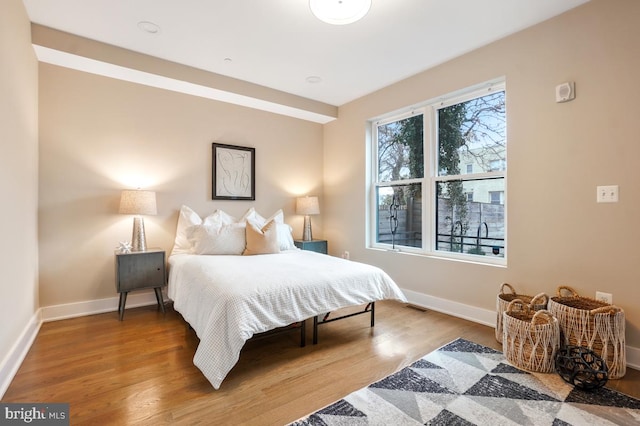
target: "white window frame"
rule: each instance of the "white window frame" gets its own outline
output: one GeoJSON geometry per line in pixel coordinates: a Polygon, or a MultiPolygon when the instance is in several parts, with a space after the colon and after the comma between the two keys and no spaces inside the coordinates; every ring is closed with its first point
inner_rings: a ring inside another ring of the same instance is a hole
{"type": "MultiPolygon", "coordinates": [[[[424,177],[414,179],[404,179],[393,183],[405,185],[418,182],[422,184],[422,247],[396,246],[394,252],[402,252],[439,258],[458,260],[491,265],[506,265],[508,252],[507,207],[507,170],[479,173],[466,174],[466,170],[461,170],[459,175],[438,176],[438,145],[437,113],[438,109],[477,98],[492,92],[506,91],[505,78],[501,78],[474,86],[416,105],[410,109],[384,115],[370,120],[367,149],[369,155],[367,203],[367,248],[381,250],[392,250],[391,244],[377,242],[377,205],[376,188],[390,186],[388,181],[381,185],[378,181],[377,127],[381,125],[400,120],[419,114],[423,114],[423,133],[424,177]],[[504,257],[493,257],[436,250],[436,216],[434,194],[437,183],[452,180],[470,180],[470,175],[473,179],[504,178],[504,226],[505,232],[504,257]]],[[[504,157],[508,157],[508,142],[504,157]]]]}
{"type": "MultiPolygon", "coordinates": [[[[430,156],[427,141],[428,137],[425,127],[425,118],[428,111],[425,107],[413,109],[405,112],[384,117],[384,119],[374,120],[370,120],[371,138],[371,143],[368,144],[371,149],[371,180],[370,191],[367,203],[370,207],[369,215],[368,216],[369,220],[368,247],[380,249],[391,250],[392,248],[391,244],[377,242],[377,217],[378,213],[377,196],[377,188],[402,185],[408,185],[416,183],[420,183],[421,187],[423,203],[427,200],[427,194],[424,192],[428,190],[429,182],[427,174],[427,168],[424,167],[422,178],[410,178],[393,181],[386,181],[380,185],[378,181],[379,170],[377,146],[377,134],[378,126],[402,120],[418,115],[422,115],[423,119],[423,160],[425,165],[428,164],[427,157],[430,156]]],[[[422,219],[422,247],[420,248],[406,246],[396,247],[395,251],[399,251],[418,254],[425,254],[425,209],[423,204],[422,219]]]]}

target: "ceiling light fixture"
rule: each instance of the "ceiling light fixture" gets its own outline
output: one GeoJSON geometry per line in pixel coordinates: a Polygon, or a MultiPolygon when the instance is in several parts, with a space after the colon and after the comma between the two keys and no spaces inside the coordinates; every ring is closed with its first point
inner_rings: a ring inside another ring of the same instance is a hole
{"type": "Polygon", "coordinates": [[[335,25],[343,25],[352,23],[357,21],[364,17],[368,12],[371,6],[371,0],[310,0],[309,5],[312,12],[317,18],[324,22],[335,25]]]}

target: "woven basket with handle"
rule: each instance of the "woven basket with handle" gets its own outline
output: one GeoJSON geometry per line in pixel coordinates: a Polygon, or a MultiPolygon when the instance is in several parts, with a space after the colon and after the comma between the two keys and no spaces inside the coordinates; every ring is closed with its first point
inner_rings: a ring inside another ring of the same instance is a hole
{"type": "Polygon", "coordinates": [[[573,288],[566,286],[559,286],[557,290],[557,296],[549,298],[548,310],[557,318],[560,326],[562,346],[579,346],[586,347],[593,351],[605,361],[607,365],[610,379],[620,379],[626,372],[625,329],[625,315],[623,310],[617,306],[586,297],[579,296],[573,288]]]}
{"type": "Polygon", "coordinates": [[[547,310],[534,311],[532,307],[515,298],[508,306],[503,315],[503,351],[506,358],[510,363],[518,368],[529,371],[547,373],[555,371],[555,359],[560,343],[560,331],[557,319],[547,310]]]}
{"type": "Polygon", "coordinates": [[[496,321],[495,337],[498,342],[503,342],[503,315],[509,303],[515,299],[519,299],[524,303],[529,304],[533,304],[533,309],[536,310],[546,309],[548,300],[548,296],[544,293],[541,293],[535,296],[530,296],[516,293],[514,287],[507,283],[503,283],[500,287],[499,292],[497,296],[496,307],[497,314],[496,321]]]}

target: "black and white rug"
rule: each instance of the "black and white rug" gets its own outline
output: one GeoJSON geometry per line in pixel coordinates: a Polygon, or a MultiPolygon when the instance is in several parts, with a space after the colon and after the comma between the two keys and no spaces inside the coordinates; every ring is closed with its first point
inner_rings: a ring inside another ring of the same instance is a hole
{"type": "Polygon", "coordinates": [[[335,403],[291,424],[296,426],[319,425],[335,426],[360,425],[528,425],[640,425],[640,401],[620,393],[604,388],[589,392],[577,389],[563,381],[558,374],[527,373],[508,364],[501,352],[461,339],[457,339],[422,358],[410,366],[350,395],[335,403]]]}

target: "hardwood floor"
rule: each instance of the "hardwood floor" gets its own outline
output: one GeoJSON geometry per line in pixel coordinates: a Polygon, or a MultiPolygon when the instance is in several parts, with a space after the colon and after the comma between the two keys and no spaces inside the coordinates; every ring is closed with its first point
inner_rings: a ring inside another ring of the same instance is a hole
{"type": "MultiPolygon", "coordinates": [[[[347,394],[382,378],[456,338],[461,337],[500,350],[492,328],[431,311],[423,311],[394,302],[378,302],[376,306],[376,326],[370,329],[368,316],[361,316],[321,326],[319,345],[311,345],[311,329],[307,334],[307,347],[299,348],[299,333],[293,332],[249,342],[242,351],[239,361],[216,392],[192,362],[198,339],[171,306],[164,315],[151,306],[127,310],[122,323],[115,312],[43,324],[35,342],[4,397],[2,402],[69,402],[72,425],[178,424],[283,425],[302,417],[343,397],[347,394]]],[[[640,371],[628,369],[624,379],[609,381],[609,386],[640,399],[640,371]]]]}

